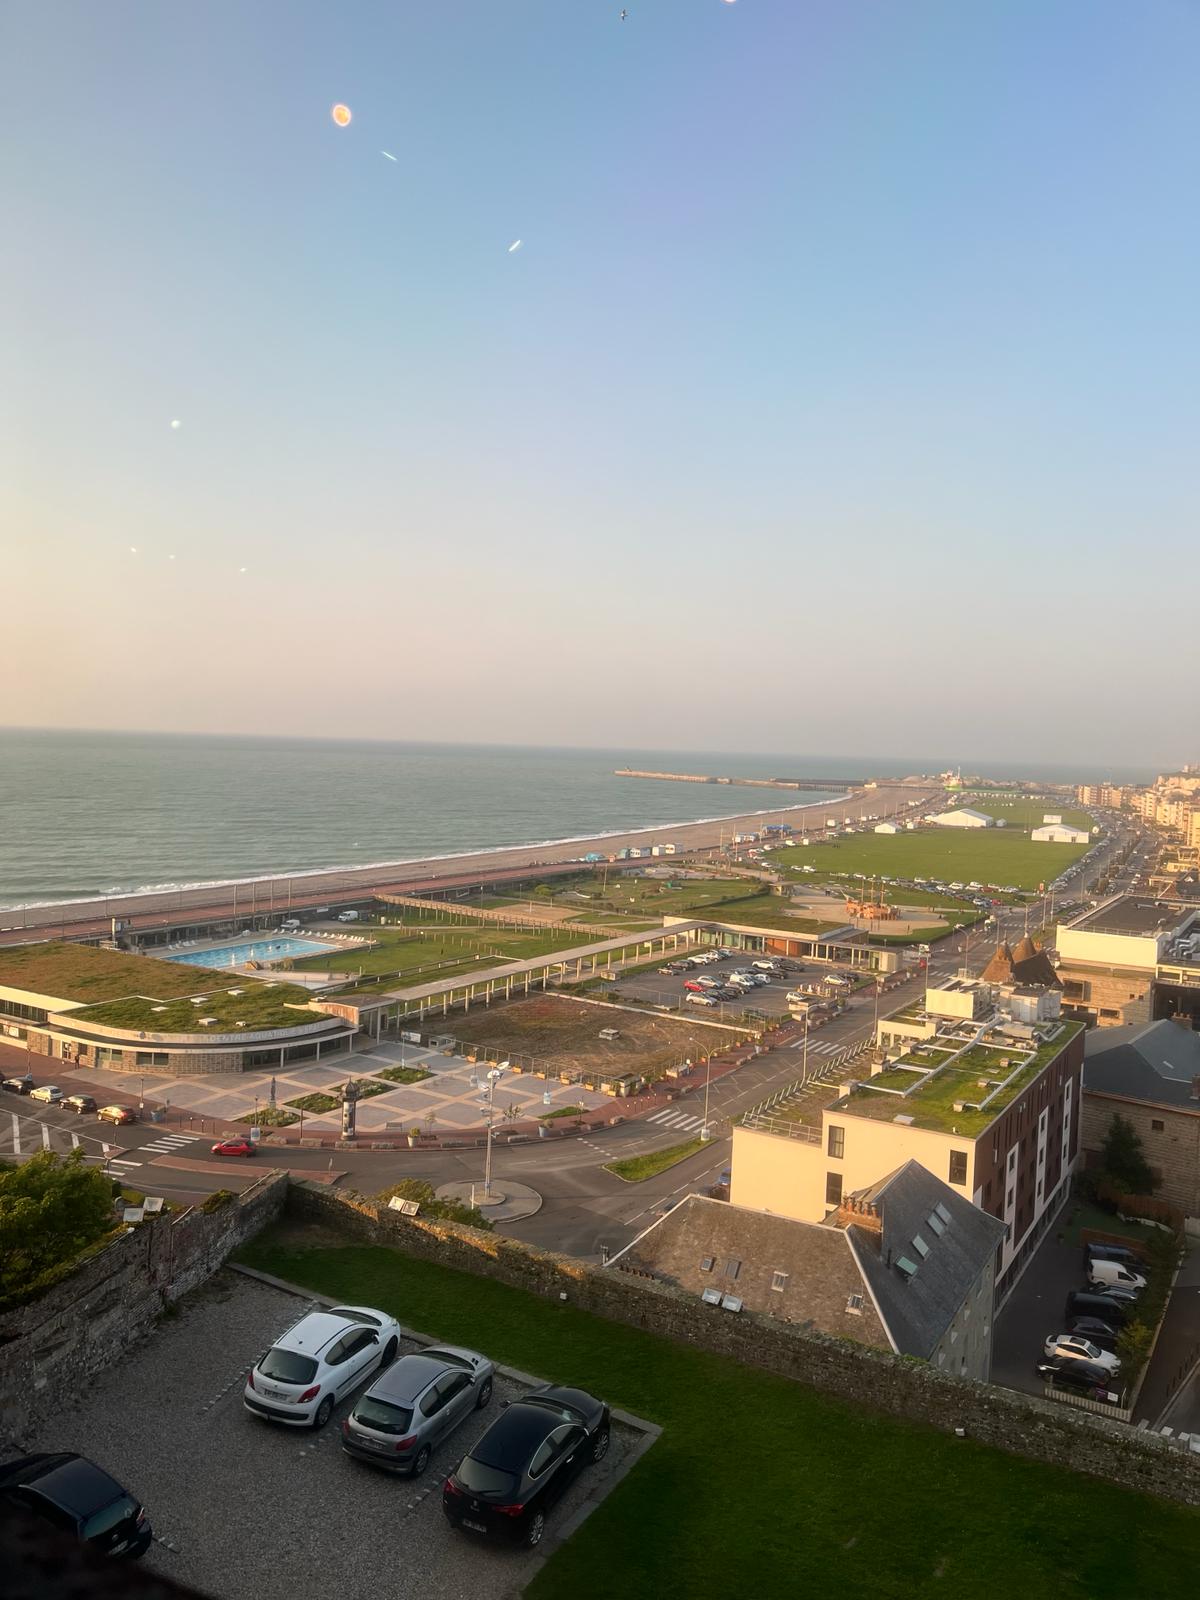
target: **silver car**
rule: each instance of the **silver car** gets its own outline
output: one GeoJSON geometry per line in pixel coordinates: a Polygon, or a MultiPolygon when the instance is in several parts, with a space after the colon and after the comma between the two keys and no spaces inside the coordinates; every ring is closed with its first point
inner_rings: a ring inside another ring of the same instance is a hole
{"type": "Polygon", "coordinates": [[[448,1436],[472,1411],[486,1407],[492,1395],[494,1363],[476,1352],[460,1348],[435,1346],[394,1362],[359,1399],[342,1425],[342,1447],[347,1453],[376,1466],[418,1477],[425,1471],[435,1446],[448,1436]]]}

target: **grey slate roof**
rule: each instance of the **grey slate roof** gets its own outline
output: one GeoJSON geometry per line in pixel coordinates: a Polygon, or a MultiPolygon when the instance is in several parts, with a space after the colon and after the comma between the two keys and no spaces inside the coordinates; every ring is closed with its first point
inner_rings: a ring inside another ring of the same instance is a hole
{"type": "MultiPolygon", "coordinates": [[[[844,1231],[821,1224],[799,1221],[691,1194],[611,1260],[610,1269],[641,1273],[698,1295],[713,1288],[740,1299],[748,1310],[796,1324],[811,1323],[816,1329],[885,1350],[892,1348],[862,1278],[851,1241],[844,1231]],[[771,1287],[776,1272],[788,1275],[782,1291],[771,1287]],[[859,1311],[848,1310],[850,1295],[862,1297],[859,1311]],[[728,1275],[727,1266],[737,1262],[736,1276],[728,1275]]],[[[715,1316],[732,1314],[714,1306],[715,1316]]]]}
{"type": "Polygon", "coordinates": [[[851,1222],[847,1228],[862,1270],[896,1346],[904,1353],[928,1360],[1005,1234],[1005,1224],[965,1199],[914,1159],[853,1197],[874,1203],[882,1217],[882,1236],[851,1222]],[[938,1204],[950,1215],[939,1234],[928,1219],[938,1204]],[[897,1266],[900,1256],[917,1265],[911,1276],[897,1266]],[[919,1236],[929,1251],[923,1256],[914,1241],[919,1236]]]}
{"type": "Polygon", "coordinates": [[[1154,1022],[1090,1031],[1085,1037],[1083,1090],[1116,1095],[1156,1105],[1200,1111],[1200,1100],[1192,1097],[1193,1078],[1200,1077],[1200,1035],[1167,1018],[1154,1022]]]}

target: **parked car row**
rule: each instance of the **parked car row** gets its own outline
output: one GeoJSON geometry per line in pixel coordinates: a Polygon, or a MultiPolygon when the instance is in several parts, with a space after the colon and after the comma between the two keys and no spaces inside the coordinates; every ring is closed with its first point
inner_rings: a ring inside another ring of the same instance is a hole
{"type": "Polygon", "coordinates": [[[1087,1287],[1067,1294],[1064,1330],[1047,1336],[1035,1373],[1051,1385],[1115,1404],[1119,1399],[1122,1364],[1116,1352],[1121,1330],[1147,1279],[1135,1269],[1141,1258],[1126,1246],[1089,1242],[1083,1252],[1087,1287]]]}
{"type": "MultiPolygon", "coordinates": [[[[369,1307],[341,1306],[308,1314],[290,1328],[250,1369],[243,1396],[245,1407],[260,1418],[296,1427],[321,1428],[327,1424],[335,1406],[374,1374],[374,1381],[357,1399],[340,1427],[345,1454],[385,1471],[417,1478],[427,1470],[434,1448],[493,1399],[495,1364],[483,1354],[454,1346],[432,1346],[397,1359],[402,1329],[392,1316],[369,1307]]],[[[506,1406],[444,1480],[442,1508],[452,1526],[477,1535],[537,1546],[543,1537],[547,1513],[585,1465],[602,1460],[610,1445],[610,1417],[608,1405],[577,1389],[545,1386],[506,1406]]]]}

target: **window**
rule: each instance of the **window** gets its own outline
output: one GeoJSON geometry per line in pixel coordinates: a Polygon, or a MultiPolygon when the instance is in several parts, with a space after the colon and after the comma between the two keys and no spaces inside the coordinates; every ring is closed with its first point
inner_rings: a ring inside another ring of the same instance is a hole
{"type": "Polygon", "coordinates": [[[929,1247],[925,1240],[919,1234],[914,1236],[913,1245],[918,1254],[923,1258],[929,1255],[929,1247]]]}
{"type": "Polygon", "coordinates": [[[827,1172],[825,1200],[827,1206],[840,1206],[842,1195],[842,1174],[838,1172],[827,1172]]]}
{"type": "Polygon", "coordinates": [[[135,1054],[136,1064],[140,1066],[165,1066],[169,1064],[169,1053],[164,1051],[137,1051],[135,1054]]]}
{"type": "Polygon", "coordinates": [[[785,1288],[789,1279],[789,1274],[779,1270],[774,1270],[772,1277],[771,1290],[778,1292],[782,1292],[785,1288]]]}
{"type": "Polygon", "coordinates": [[[967,1168],[968,1162],[966,1152],[954,1152],[950,1153],[949,1170],[949,1183],[962,1185],[967,1182],[967,1168]]]}
{"type": "Polygon", "coordinates": [[[1160,1132],[1164,1131],[1164,1121],[1160,1119],[1151,1119],[1151,1129],[1155,1132],[1160,1132]]]}
{"type": "Polygon", "coordinates": [[[715,1257],[707,1256],[701,1259],[700,1270],[704,1272],[711,1272],[715,1264],[715,1257]]]}
{"type": "Polygon", "coordinates": [[[124,1052],[117,1048],[97,1046],[95,1053],[95,1066],[118,1065],[122,1064],[124,1052]]]}
{"type": "Polygon", "coordinates": [[[741,1264],[740,1259],[732,1259],[726,1261],[724,1268],[724,1275],[731,1280],[736,1280],[739,1274],[741,1264]]]}
{"type": "Polygon", "coordinates": [[[844,1159],[845,1141],[845,1128],[830,1126],[828,1130],[828,1154],[831,1159],[844,1159]]]}

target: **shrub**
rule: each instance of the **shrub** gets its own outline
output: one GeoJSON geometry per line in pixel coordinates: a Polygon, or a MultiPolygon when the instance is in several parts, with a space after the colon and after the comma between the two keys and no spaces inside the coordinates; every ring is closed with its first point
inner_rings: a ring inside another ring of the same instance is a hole
{"type": "Polygon", "coordinates": [[[69,1268],[81,1252],[113,1230],[112,1185],[99,1169],[86,1165],[81,1149],[62,1157],[50,1152],[40,1152],[22,1165],[0,1175],[0,1260],[3,1264],[2,1291],[7,1298],[33,1292],[61,1268],[69,1268]]]}
{"type": "Polygon", "coordinates": [[[1132,1123],[1119,1114],[1114,1114],[1100,1152],[1100,1169],[1121,1189],[1129,1194],[1149,1195],[1157,1184],[1144,1153],[1141,1141],[1132,1123]]]}
{"type": "Polygon", "coordinates": [[[223,1189],[211,1192],[200,1205],[200,1210],[205,1214],[212,1214],[222,1209],[233,1201],[235,1197],[231,1191],[223,1189]]]}

